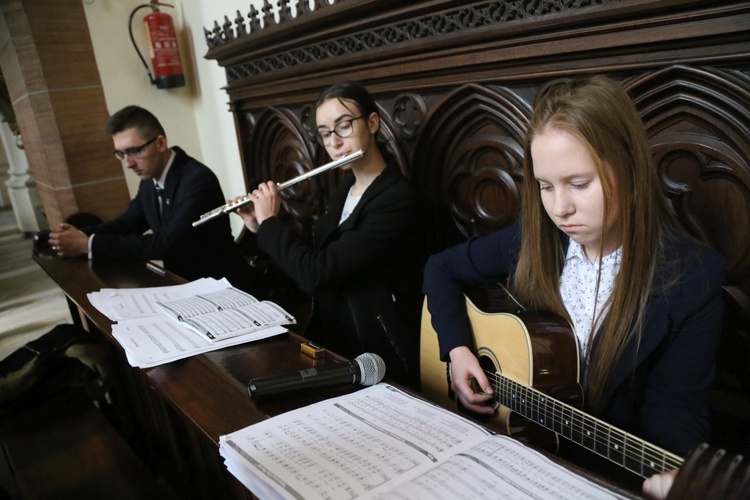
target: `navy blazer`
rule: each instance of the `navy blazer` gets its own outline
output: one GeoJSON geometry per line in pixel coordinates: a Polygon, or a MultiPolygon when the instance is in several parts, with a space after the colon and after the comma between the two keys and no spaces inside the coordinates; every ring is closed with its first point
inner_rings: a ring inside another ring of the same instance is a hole
{"type": "Polygon", "coordinates": [[[246,288],[249,270],[233,238],[228,218],[218,218],[194,228],[191,224],[203,214],[226,203],[217,178],[209,168],[191,157],[178,147],[173,147],[176,156],[167,174],[164,186],[162,212],[160,216],[153,180],[141,181],[136,197],[132,200],[123,214],[110,221],[82,229],[88,235],[95,234],[92,244],[92,259],[130,260],[152,259],[163,260],[167,269],[189,280],[202,277],[227,278],[236,286],[246,288]],[[144,234],[149,228],[153,233],[144,234]]]}
{"type": "Polygon", "coordinates": [[[344,356],[353,357],[364,352],[374,352],[385,359],[388,378],[415,386],[418,379],[419,324],[421,311],[421,278],[424,261],[423,240],[417,195],[394,163],[388,165],[366,190],[349,218],[339,226],[339,221],[348,192],[355,180],[353,176],[347,177],[331,197],[326,212],[314,223],[312,244],[300,238],[278,217],[269,218],[261,224],[257,233],[258,246],[265,252],[306,292],[313,295],[313,314],[306,335],[344,356]]]}
{"type": "MultiPolygon", "coordinates": [[[[722,323],[723,305],[721,289],[727,265],[718,253],[683,236],[674,235],[668,238],[664,251],[664,259],[658,265],[652,294],[648,301],[643,334],[639,347],[634,340],[629,344],[614,369],[606,391],[604,410],[597,416],[618,427],[673,452],[683,455],[710,437],[709,413],[704,400],[705,392],[713,378],[716,352],[722,323]]],[[[438,332],[441,358],[446,360],[450,350],[459,346],[472,346],[463,292],[465,286],[496,283],[508,277],[515,267],[520,246],[520,223],[516,223],[510,227],[489,236],[473,239],[431,257],[425,268],[424,286],[434,329],[438,332]]],[[[595,354],[597,347],[596,338],[591,355],[595,354]]],[[[569,240],[563,235],[565,247],[569,240]]]]}

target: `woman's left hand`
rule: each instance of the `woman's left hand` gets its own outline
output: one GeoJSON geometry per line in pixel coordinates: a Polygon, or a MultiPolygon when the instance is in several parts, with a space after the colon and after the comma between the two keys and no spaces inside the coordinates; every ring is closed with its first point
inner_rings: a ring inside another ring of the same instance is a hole
{"type": "Polygon", "coordinates": [[[677,470],[673,470],[655,475],[645,480],[643,484],[642,491],[648,498],[657,499],[665,499],[669,493],[669,491],[674,482],[676,476],[679,471],[677,470]]]}

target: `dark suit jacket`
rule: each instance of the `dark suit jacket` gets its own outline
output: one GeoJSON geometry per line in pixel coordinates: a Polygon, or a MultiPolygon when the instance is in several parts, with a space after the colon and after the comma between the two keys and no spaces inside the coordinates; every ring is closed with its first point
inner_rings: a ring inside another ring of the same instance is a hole
{"type": "Polygon", "coordinates": [[[167,175],[163,196],[163,209],[160,217],[153,180],[141,181],[137,194],[123,214],[113,220],[82,229],[87,235],[94,234],[91,257],[96,260],[103,259],[129,260],[152,259],[163,260],[167,269],[189,280],[202,277],[227,278],[237,287],[246,288],[249,269],[233,239],[228,218],[219,218],[194,228],[192,224],[204,213],[222,205],[226,202],[217,178],[209,168],[189,156],[180,147],[173,147],[176,155],[167,175]],[[151,228],[153,234],[143,234],[151,228]]]}
{"type": "Polygon", "coordinates": [[[278,218],[270,218],[262,223],[257,233],[258,246],[265,252],[306,292],[314,296],[314,313],[306,335],[344,356],[353,357],[364,352],[373,352],[384,358],[387,368],[386,376],[394,380],[415,385],[419,375],[418,366],[419,324],[421,308],[421,274],[424,262],[423,242],[417,196],[396,165],[390,164],[368,187],[350,217],[340,227],[338,224],[347,194],[354,181],[354,176],[347,178],[332,196],[327,211],[315,222],[312,244],[299,238],[278,218]]]}
{"type": "MultiPolygon", "coordinates": [[[[715,358],[721,327],[723,307],[721,287],[725,272],[725,260],[714,251],[680,236],[674,235],[668,238],[663,261],[658,266],[654,289],[648,303],[642,340],[639,347],[632,341],[615,367],[607,392],[605,409],[599,416],[607,422],[676,453],[683,454],[710,437],[709,415],[704,400],[704,392],[713,379],[715,358]]],[[[492,235],[471,240],[431,257],[425,268],[424,289],[427,294],[433,325],[439,334],[441,357],[447,359],[448,352],[456,346],[472,346],[462,292],[466,285],[495,283],[509,276],[515,266],[520,245],[520,226],[516,225],[492,235]]],[[[598,346],[595,342],[592,351],[593,356],[598,346]]],[[[564,236],[564,247],[570,241],[564,236]]]]}

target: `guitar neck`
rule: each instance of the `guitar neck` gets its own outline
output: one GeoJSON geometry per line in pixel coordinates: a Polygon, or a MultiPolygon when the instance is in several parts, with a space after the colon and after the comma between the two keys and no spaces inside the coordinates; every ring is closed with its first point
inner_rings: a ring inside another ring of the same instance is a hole
{"type": "Polygon", "coordinates": [[[516,382],[498,373],[487,372],[487,376],[492,383],[494,392],[494,398],[498,403],[567,439],[609,460],[642,477],[647,478],[654,474],[678,468],[684,463],[682,458],[647,442],[555,399],[539,391],[516,382]]]}

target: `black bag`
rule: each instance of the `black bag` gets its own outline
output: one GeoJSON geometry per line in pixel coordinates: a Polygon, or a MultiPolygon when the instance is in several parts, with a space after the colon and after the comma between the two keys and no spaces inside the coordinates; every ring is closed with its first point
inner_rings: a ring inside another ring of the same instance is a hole
{"type": "Polygon", "coordinates": [[[55,327],[49,332],[12,353],[0,362],[0,418],[33,406],[73,387],[85,387],[94,399],[102,398],[107,389],[107,352],[102,342],[76,325],[62,324],[55,327]]]}

